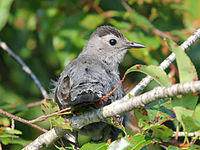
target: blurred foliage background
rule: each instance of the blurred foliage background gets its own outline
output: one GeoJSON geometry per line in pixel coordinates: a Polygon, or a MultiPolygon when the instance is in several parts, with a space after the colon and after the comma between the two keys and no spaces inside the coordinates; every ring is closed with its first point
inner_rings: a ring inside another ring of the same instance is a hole
{"type": "MultiPolygon", "coordinates": [[[[56,80],[63,69],[67,64],[78,56],[90,35],[98,26],[105,25],[110,25],[114,26],[123,32],[128,39],[137,42],[144,44],[147,48],[138,50],[130,50],[126,55],[124,60],[120,66],[122,76],[126,69],[137,63],[159,65],[159,63],[167,57],[170,53],[163,38],[170,38],[180,44],[190,36],[200,25],[200,1],[194,0],[100,0],[47,0],[43,1],[39,0],[30,1],[22,0],[0,0],[0,40],[6,42],[11,49],[24,60],[27,65],[29,66],[39,79],[46,90],[50,91],[52,87],[50,80],[56,80]]],[[[24,118],[30,120],[42,115],[40,106],[29,108],[24,106],[32,102],[40,101],[42,98],[40,91],[32,80],[10,56],[5,51],[0,51],[0,107],[4,110],[24,118]]],[[[41,134],[41,132],[15,120],[15,128],[22,131],[21,139],[28,140],[32,140],[41,134]]],[[[200,72],[200,53],[198,45],[194,44],[188,52],[198,72],[200,72]]],[[[127,91],[133,87],[144,75],[135,73],[128,76],[123,85],[127,91]]],[[[9,144],[2,147],[8,149],[21,149],[24,142],[16,141],[17,144],[9,144]]],[[[0,114],[0,126],[10,126],[11,120],[0,114]]],[[[43,122],[38,124],[47,129],[49,128],[48,122],[43,122]]]]}

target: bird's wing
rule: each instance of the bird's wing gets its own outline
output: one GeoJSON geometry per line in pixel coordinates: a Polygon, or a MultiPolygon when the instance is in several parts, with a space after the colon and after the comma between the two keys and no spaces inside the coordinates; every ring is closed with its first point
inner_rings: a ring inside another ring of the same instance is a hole
{"type": "Polygon", "coordinates": [[[71,99],[70,90],[70,81],[69,76],[64,76],[66,77],[61,77],[58,82],[58,85],[56,86],[55,93],[55,100],[58,104],[60,108],[64,108],[69,105],[68,104],[67,102],[71,99]]]}

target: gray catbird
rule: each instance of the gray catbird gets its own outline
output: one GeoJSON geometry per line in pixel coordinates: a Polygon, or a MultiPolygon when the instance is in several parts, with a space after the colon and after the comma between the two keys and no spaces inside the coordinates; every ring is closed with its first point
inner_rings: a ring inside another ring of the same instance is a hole
{"type": "MultiPolygon", "coordinates": [[[[100,98],[104,96],[114,89],[119,83],[120,79],[118,67],[128,49],[133,48],[144,48],[145,46],[141,44],[129,41],[120,31],[115,28],[111,26],[101,26],[93,32],[79,56],[77,58],[67,65],[61,74],[54,91],[54,97],[60,108],[63,109],[70,106],[75,107],[79,106],[82,107],[96,107],[99,102],[100,98]]],[[[78,131],[71,134],[66,135],[66,138],[70,141],[74,143],[79,146],[87,142],[94,141],[107,141],[108,139],[115,140],[120,132],[118,129],[111,125],[107,124],[103,122],[89,124],[78,131]]],[[[107,101],[100,101],[105,105],[107,105],[118,99],[122,98],[125,94],[121,84],[111,95],[107,97],[107,101]]],[[[123,116],[119,119],[123,120],[123,116]]]]}

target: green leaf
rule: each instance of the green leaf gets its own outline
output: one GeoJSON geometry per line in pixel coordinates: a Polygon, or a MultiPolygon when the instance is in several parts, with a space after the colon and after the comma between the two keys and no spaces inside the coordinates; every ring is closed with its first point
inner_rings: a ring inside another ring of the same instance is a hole
{"type": "Polygon", "coordinates": [[[190,59],[183,50],[183,49],[179,47],[176,43],[169,39],[167,39],[167,43],[171,51],[175,53],[176,57],[176,60],[178,68],[180,79],[180,83],[182,83],[192,81],[197,81],[198,79],[197,73],[195,68],[193,64],[190,59]]]}
{"type": "Polygon", "coordinates": [[[0,0],[0,32],[5,25],[7,21],[9,15],[9,11],[11,6],[13,2],[13,0],[0,0]]]}
{"type": "Polygon", "coordinates": [[[200,130],[200,125],[196,124],[193,117],[189,116],[182,115],[182,120],[183,128],[186,130],[183,130],[189,132],[193,132],[199,130],[200,130]]]}
{"type": "Polygon", "coordinates": [[[19,145],[25,146],[29,144],[30,142],[31,141],[24,140],[18,137],[1,137],[0,140],[4,145],[13,144],[21,144],[19,145]]]}
{"type": "Polygon", "coordinates": [[[122,21],[117,21],[117,20],[113,18],[108,21],[114,26],[119,29],[127,29],[131,27],[131,24],[125,21],[120,20],[122,21]]]}
{"type": "Polygon", "coordinates": [[[74,148],[69,146],[64,147],[60,147],[56,145],[53,146],[55,146],[57,150],[74,150],[74,148]]]}
{"type": "MultiPolygon", "coordinates": [[[[57,103],[55,103],[53,99],[45,99],[42,104],[41,106],[42,112],[46,115],[54,113],[58,111],[59,111],[59,107],[58,107],[57,103]]],[[[50,120],[52,125],[55,127],[59,127],[64,129],[68,129],[72,131],[72,129],[68,121],[64,118],[60,116],[56,115],[54,116],[49,117],[50,120]]]]}
{"type": "Polygon", "coordinates": [[[134,113],[138,121],[138,125],[144,129],[150,128],[151,124],[161,124],[166,121],[171,120],[176,117],[172,109],[171,102],[171,100],[158,100],[142,108],[136,109],[135,108],[134,113]]]}
{"type": "Polygon", "coordinates": [[[170,79],[168,77],[165,71],[160,68],[161,67],[150,65],[149,66],[143,65],[136,65],[132,67],[127,70],[125,74],[127,75],[128,73],[136,71],[144,73],[150,76],[158,83],[163,86],[166,86],[171,85],[170,79]]]}
{"type": "Polygon", "coordinates": [[[23,133],[22,132],[18,130],[9,128],[10,127],[1,127],[0,130],[0,143],[1,141],[4,145],[11,144],[19,144],[23,146],[24,146],[30,143],[29,142],[29,141],[24,140],[17,136],[15,134],[19,135],[23,133]]]}
{"type": "Polygon", "coordinates": [[[108,144],[106,143],[86,143],[88,144],[84,144],[80,149],[81,150],[107,150],[108,146],[108,144]]]}
{"type": "Polygon", "coordinates": [[[9,127],[1,127],[0,129],[0,133],[1,135],[6,134],[22,134],[22,132],[18,130],[14,129],[12,129],[9,127]]]}
{"type": "MultiPolygon", "coordinates": [[[[173,114],[171,104],[171,100],[160,100],[148,105],[143,108],[141,108],[134,110],[136,116],[139,122],[139,126],[143,126],[150,127],[148,126],[152,123],[160,123],[165,121],[168,120],[173,117],[173,114]]],[[[150,66],[142,65],[135,65],[127,70],[125,74],[127,74],[134,71],[138,71],[146,74],[151,76],[156,82],[163,86],[167,86],[172,84],[171,83],[166,73],[162,69],[157,66],[148,65],[150,66]]]]}
{"type": "Polygon", "coordinates": [[[167,127],[163,125],[154,125],[149,128],[149,130],[150,128],[153,132],[156,138],[164,140],[169,140],[174,133],[173,130],[172,130],[167,127]]]}
{"type": "Polygon", "coordinates": [[[192,145],[194,146],[192,147],[182,148],[184,149],[174,146],[169,146],[167,150],[195,150],[199,149],[199,145],[197,146],[192,145]]]}
{"type": "Polygon", "coordinates": [[[200,148],[199,144],[193,144],[192,146],[187,148],[187,150],[199,150],[200,148]]]}
{"type": "Polygon", "coordinates": [[[110,144],[108,150],[114,150],[118,149],[123,150],[139,150],[145,146],[149,144],[153,141],[155,140],[149,136],[141,135],[140,136],[136,135],[137,136],[127,136],[115,141],[110,144]]]}
{"type": "Polygon", "coordinates": [[[0,125],[7,126],[11,125],[10,124],[10,120],[9,119],[5,117],[1,117],[0,120],[0,125]]]}
{"type": "Polygon", "coordinates": [[[93,30],[98,26],[103,23],[104,19],[105,19],[104,15],[94,14],[89,14],[87,15],[81,20],[80,25],[84,27],[85,28],[92,29],[93,30]]]}
{"type": "MultiPolygon", "coordinates": [[[[171,51],[174,52],[176,56],[176,60],[178,68],[180,79],[180,83],[188,82],[190,81],[194,81],[198,80],[197,73],[195,68],[189,57],[186,54],[176,43],[171,40],[167,39],[167,43],[171,51]]],[[[182,116],[184,116],[184,118],[187,116],[193,117],[192,116],[193,113],[199,97],[191,94],[187,94],[180,97],[175,97],[172,101],[173,108],[176,114],[177,118],[177,120],[181,122],[183,126],[187,126],[183,124],[183,120],[182,116]]],[[[185,120],[184,122],[186,122],[185,120]]]]}
{"type": "Polygon", "coordinates": [[[132,10],[130,13],[130,18],[133,19],[138,26],[141,26],[147,29],[152,29],[154,26],[153,25],[145,16],[141,15],[135,11],[132,10]]]}
{"type": "Polygon", "coordinates": [[[167,150],[181,150],[181,148],[174,146],[169,146],[167,150]]]}
{"type": "Polygon", "coordinates": [[[126,134],[125,127],[120,123],[120,119],[115,117],[110,117],[112,118],[107,118],[105,122],[108,124],[110,124],[117,128],[121,130],[126,134]]]}
{"type": "Polygon", "coordinates": [[[58,111],[59,111],[59,107],[58,107],[57,103],[55,103],[53,99],[45,99],[42,104],[41,106],[42,112],[46,115],[54,113],[58,111]]]}
{"type": "Polygon", "coordinates": [[[3,134],[5,135],[0,135],[0,138],[3,138],[14,137],[18,138],[19,136],[12,134],[3,134]]]}
{"type": "Polygon", "coordinates": [[[184,129],[188,132],[194,132],[200,130],[200,116],[199,118],[200,114],[200,103],[195,109],[192,115],[190,116],[188,116],[182,115],[182,120],[184,127],[184,129]]]}
{"type": "MultiPolygon", "coordinates": [[[[11,113],[21,112],[24,111],[28,110],[28,108],[20,103],[14,102],[16,103],[7,103],[9,102],[11,102],[7,100],[7,102],[1,102],[0,101],[0,105],[1,109],[3,109],[8,112],[11,113]]],[[[12,94],[8,92],[10,96],[12,94]]],[[[1,91],[1,87],[0,89],[1,91]]],[[[0,94],[2,94],[1,92],[0,94]]]]}
{"type": "Polygon", "coordinates": [[[179,98],[180,97],[174,97],[172,100],[172,105],[176,115],[178,121],[182,122],[182,116],[189,116],[191,117],[194,111],[198,98],[199,97],[195,97],[190,94],[186,94],[188,95],[184,95],[179,98]]]}
{"type": "Polygon", "coordinates": [[[68,121],[64,118],[60,116],[53,116],[55,117],[50,117],[52,125],[55,127],[59,127],[64,129],[68,129],[72,131],[73,131],[73,130],[68,121]]]}
{"type": "Polygon", "coordinates": [[[199,105],[196,106],[198,107],[196,107],[193,115],[194,117],[193,116],[195,123],[196,124],[199,126],[200,126],[200,103],[199,105]]]}
{"type": "Polygon", "coordinates": [[[6,130],[6,133],[11,134],[22,134],[22,132],[18,130],[9,128],[9,130],[6,130]]]}

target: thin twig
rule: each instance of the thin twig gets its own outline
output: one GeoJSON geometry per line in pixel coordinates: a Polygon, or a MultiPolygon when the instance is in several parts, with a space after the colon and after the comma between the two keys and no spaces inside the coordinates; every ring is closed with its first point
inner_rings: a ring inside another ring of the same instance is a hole
{"type": "Polygon", "coordinates": [[[88,0],[88,4],[98,13],[102,15],[102,14],[106,17],[104,18],[108,18],[106,19],[110,18],[110,14],[109,11],[105,11],[99,6],[94,2],[90,0],[88,0]]]}
{"type": "Polygon", "coordinates": [[[15,129],[15,121],[12,117],[11,120],[11,129],[15,129]]]}
{"type": "Polygon", "coordinates": [[[105,14],[104,13],[103,9],[99,7],[96,3],[90,0],[88,2],[90,6],[91,6],[95,9],[97,13],[101,14],[105,14]]]}
{"type": "Polygon", "coordinates": [[[132,11],[133,9],[123,0],[121,0],[121,2],[124,7],[127,11],[132,11]]]}
{"type": "Polygon", "coordinates": [[[46,115],[41,116],[33,120],[28,121],[31,123],[39,122],[43,121],[52,116],[58,115],[59,116],[64,115],[62,114],[66,114],[61,112],[72,110],[71,109],[71,107],[66,107],[68,108],[65,108],[61,110],[54,113],[53,113],[46,115]]]}
{"type": "Polygon", "coordinates": [[[152,30],[152,32],[156,35],[158,35],[164,38],[167,38],[171,39],[175,41],[179,41],[179,38],[171,36],[169,32],[164,32],[154,27],[152,30]]]}
{"type": "Polygon", "coordinates": [[[2,146],[0,142],[0,150],[2,150],[2,146]]]}
{"type": "Polygon", "coordinates": [[[35,75],[31,70],[24,62],[21,58],[14,53],[7,45],[5,42],[0,41],[0,47],[5,51],[13,58],[21,65],[23,70],[31,77],[40,90],[44,98],[48,98],[48,95],[46,91],[43,87],[40,82],[35,75]]]}
{"type": "Polygon", "coordinates": [[[31,123],[28,121],[19,117],[9,113],[1,109],[0,108],[0,113],[5,115],[13,119],[17,120],[26,124],[39,130],[43,132],[47,132],[47,130],[40,127],[31,123]]]}
{"type": "Polygon", "coordinates": [[[28,108],[40,105],[44,102],[43,101],[42,99],[41,101],[30,103],[25,106],[28,108]]]}
{"type": "MultiPolygon", "coordinates": [[[[200,138],[200,134],[197,132],[197,134],[195,134],[196,133],[195,131],[194,135],[192,136],[196,135],[195,136],[190,143],[190,147],[191,146],[195,143],[198,138],[199,136],[200,138]]],[[[188,136],[189,136],[189,135],[188,134],[188,136]]]]}

